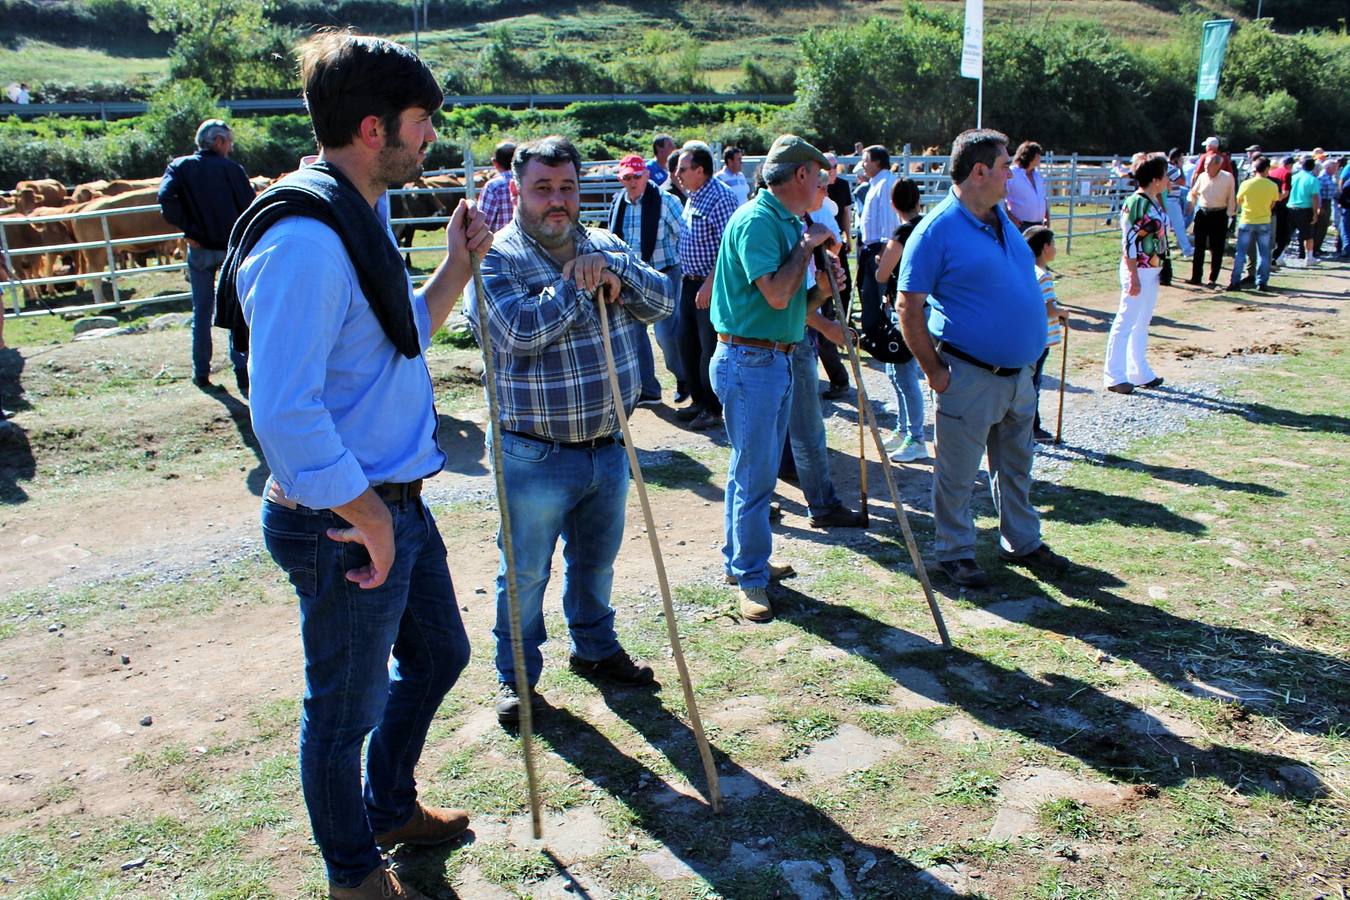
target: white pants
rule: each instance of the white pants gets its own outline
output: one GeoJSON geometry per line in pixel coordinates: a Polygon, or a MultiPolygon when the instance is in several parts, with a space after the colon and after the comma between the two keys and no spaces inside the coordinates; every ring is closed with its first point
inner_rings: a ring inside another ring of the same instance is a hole
{"type": "Polygon", "coordinates": [[[1109,386],[1125,382],[1139,386],[1152,381],[1156,376],[1146,360],[1148,329],[1157,298],[1160,271],[1156,268],[1141,268],[1137,270],[1140,287],[1139,294],[1129,296],[1129,271],[1123,260],[1120,267],[1121,292],[1118,310],[1111,326],[1106,346],[1104,365],[1104,385],[1109,386]]]}

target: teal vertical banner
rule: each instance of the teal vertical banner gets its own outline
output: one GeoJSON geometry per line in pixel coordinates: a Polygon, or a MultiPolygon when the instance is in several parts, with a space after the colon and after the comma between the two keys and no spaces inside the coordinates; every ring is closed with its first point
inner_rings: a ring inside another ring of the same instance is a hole
{"type": "Polygon", "coordinates": [[[1220,74],[1232,25],[1232,20],[1212,20],[1204,23],[1196,93],[1198,100],[1214,100],[1217,96],[1220,74]]]}

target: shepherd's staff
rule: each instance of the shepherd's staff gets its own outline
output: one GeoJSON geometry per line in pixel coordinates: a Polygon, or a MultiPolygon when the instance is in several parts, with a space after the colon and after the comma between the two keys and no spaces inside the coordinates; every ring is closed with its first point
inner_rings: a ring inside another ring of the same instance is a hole
{"type": "Polygon", "coordinates": [[[1059,395],[1057,424],[1054,444],[1062,444],[1062,431],[1064,404],[1067,360],[1067,348],[1069,333],[1067,318],[1061,317],[1061,329],[1063,333],[1062,341],[1061,372],[1059,387],[1059,395]]]}
{"type": "Polygon", "coordinates": [[[704,732],[689,673],[681,647],[671,593],[652,512],[623,401],[611,344],[606,284],[597,289],[596,295],[609,382],[633,478],[640,502],[661,592],[664,614],[673,657],[677,668],[687,709],[708,784],[708,799],[714,812],[721,813],[723,805],[719,778],[709,745],[704,732]]]}
{"type": "MultiPolygon", "coordinates": [[[[872,433],[875,445],[882,459],[887,459],[882,438],[865,389],[859,355],[851,333],[847,308],[842,306],[833,270],[825,258],[823,247],[816,247],[815,254],[817,271],[825,273],[836,306],[844,310],[842,333],[857,387],[857,405],[860,419],[865,419],[872,433]]],[[[908,519],[902,500],[895,484],[891,467],[887,463],[882,469],[902,533],[944,648],[951,648],[951,642],[908,519]]],[[[806,225],[811,226],[811,218],[806,216],[806,225]]]]}

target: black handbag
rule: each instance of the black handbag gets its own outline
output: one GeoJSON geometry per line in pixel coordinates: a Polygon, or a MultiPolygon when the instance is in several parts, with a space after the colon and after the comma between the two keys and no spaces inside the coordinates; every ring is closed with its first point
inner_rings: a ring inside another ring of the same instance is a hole
{"type": "Polygon", "coordinates": [[[1159,274],[1159,284],[1162,286],[1170,286],[1173,281],[1173,271],[1169,247],[1169,252],[1164,255],[1162,261],[1159,274]]]}

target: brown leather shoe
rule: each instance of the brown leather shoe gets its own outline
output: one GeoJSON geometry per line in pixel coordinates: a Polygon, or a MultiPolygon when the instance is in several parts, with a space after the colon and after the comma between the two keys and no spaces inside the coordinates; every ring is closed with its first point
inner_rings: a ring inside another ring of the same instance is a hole
{"type": "MultiPolygon", "coordinates": [[[[781,564],[777,564],[770,562],[768,566],[769,576],[770,581],[779,581],[786,578],[795,577],[797,573],[794,567],[789,563],[781,564]]],[[[724,583],[731,585],[739,585],[738,577],[728,573],[724,575],[724,583]]]]}
{"type": "Polygon", "coordinates": [[[428,900],[424,894],[410,886],[402,884],[392,869],[387,866],[383,866],[373,871],[360,885],[354,888],[343,888],[330,883],[328,894],[330,900],[406,900],[428,900]]]}
{"type": "Polygon", "coordinates": [[[459,809],[423,806],[419,801],[411,818],[401,827],[389,832],[375,836],[376,843],[387,851],[397,844],[428,846],[447,842],[463,834],[469,826],[469,814],[459,809]]]}

